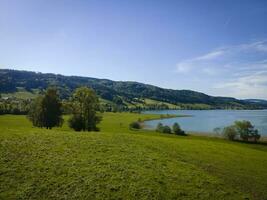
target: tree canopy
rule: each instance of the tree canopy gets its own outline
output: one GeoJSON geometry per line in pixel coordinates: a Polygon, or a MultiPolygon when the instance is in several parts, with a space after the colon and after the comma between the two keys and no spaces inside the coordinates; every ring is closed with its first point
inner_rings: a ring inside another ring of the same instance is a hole
{"type": "Polygon", "coordinates": [[[98,129],[96,125],[101,121],[101,117],[97,114],[97,110],[99,109],[99,101],[97,96],[93,90],[87,87],[81,87],[76,89],[72,97],[72,112],[73,114],[69,121],[69,123],[70,127],[77,131],[97,131],[98,129]]]}
{"type": "Polygon", "coordinates": [[[57,90],[53,88],[49,88],[46,92],[45,95],[38,96],[34,101],[28,114],[28,119],[32,122],[33,126],[49,128],[50,129],[53,127],[57,126],[61,126],[63,121],[62,114],[62,106],[61,102],[57,93],[57,90]]]}

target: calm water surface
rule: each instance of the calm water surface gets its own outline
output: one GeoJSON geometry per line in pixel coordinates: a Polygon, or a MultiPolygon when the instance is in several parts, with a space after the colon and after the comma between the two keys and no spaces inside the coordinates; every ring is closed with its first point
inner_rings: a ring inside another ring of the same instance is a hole
{"type": "Polygon", "coordinates": [[[213,129],[218,127],[221,128],[230,125],[237,120],[247,120],[251,121],[254,126],[258,129],[260,134],[267,136],[267,110],[162,110],[158,111],[146,111],[143,113],[162,114],[168,114],[187,115],[191,115],[191,117],[181,117],[166,119],[147,121],[145,123],[146,128],[155,129],[158,123],[160,122],[166,125],[172,126],[174,122],[178,122],[182,128],[187,131],[206,132],[213,132],[213,129]]]}

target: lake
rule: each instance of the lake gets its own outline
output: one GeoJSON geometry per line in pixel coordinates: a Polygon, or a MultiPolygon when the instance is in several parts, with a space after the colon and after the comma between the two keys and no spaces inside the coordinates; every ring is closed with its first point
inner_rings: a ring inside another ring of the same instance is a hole
{"type": "Polygon", "coordinates": [[[178,122],[183,130],[187,131],[204,132],[213,132],[214,128],[222,128],[226,126],[231,125],[234,121],[239,120],[247,120],[251,121],[254,126],[258,129],[261,135],[267,136],[267,110],[160,110],[156,111],[146,111],[143,113],[160,114],[164,114],[187,115],[191,115],[188,117],[181,117],[165,119],[148,121],[145,122],[145,127],[149,129],[155,129],[158,123],[160,122],[165,125],[172,126],[174,122],[178,122]]]}

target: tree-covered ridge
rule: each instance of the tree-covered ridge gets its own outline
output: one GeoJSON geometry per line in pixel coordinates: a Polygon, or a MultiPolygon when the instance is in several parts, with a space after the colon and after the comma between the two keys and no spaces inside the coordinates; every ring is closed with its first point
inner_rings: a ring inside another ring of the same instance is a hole
{"type": "Polygon", "coordinates": [[[142,109],[145,99],[151,99],[162,103],[154,104],[150,104],[151,108],[156,107],[168,108],[167,104],[172,104],[178,108],[200,109],[245,109],[258,109],[267,107],[267,103],[261,102],[257,102],[245,101],[227,97],[214,97],[202,93],[189,90],[179,90],[165,89],[151,85],[136,82],[124,81],[116,81],[86,77],[74,76],[65,76],[57,74],[47,73],[40,73],[24,71],[4,69],[0,69],[0,93],[15,93],[19,88],[23,88],[27,91],[31,92],[44,90],[50,86],[57,86],[61,99],[68,99],[73,91],[78,87],[83,86],[91,87],[102,99],[108,101],[113,104],[128,108],[133,107],[142,109]]]}

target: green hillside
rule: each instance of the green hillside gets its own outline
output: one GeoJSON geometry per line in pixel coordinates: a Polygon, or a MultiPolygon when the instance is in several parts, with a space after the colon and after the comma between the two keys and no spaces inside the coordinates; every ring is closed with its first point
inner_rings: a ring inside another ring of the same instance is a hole
{"type": "Polygon", "coordinates": [[[156,115],[133,114],[127,113],[104,113],[103,120],[100,124],[101,132],[91,132],[79,133],[71,131],[65,123],[63,127],[50,130],[33,128],[25,116],[5,115],[0,116],[0,199],[206,199],[254,199],[258,200],[267,199],[267,146],[262,145],[237,143],[214,138],[190,136],[186,137],[160,134],[152,131],[130,131],[128,127],[129,123],[138,119],[150,119],[160,117],[156,115]]]}
{"type": "Polygon", "coordinates": [[[41,92],[50,86],[54,86],[58,88],[60,95],[62,99],[68,99],[76,87],[85,86],[92,87],[101,98],[112,103],[105,107],[110,107],[116,105],[117,109],[129,110],[129,108],[142,109],[224,109],[258,109],[267,108],[267,103],[263,101],[245,101],[227,97],[214,97],[202,93],[189,90],[178,90],[166,89],[146,84],[136,82],[124,81],[115,81],[104,79],[99,79],[86,77],[72,76],[66,76],[55,74],[48,74],[14,70],[0,69],[0,92],[2,96],[11,95],[18,97],[20,96],[25,97],[25,95],[30,97],[34,94],[41,92]],[[151,102],[146,104],[147,99],[151,102]]]}

